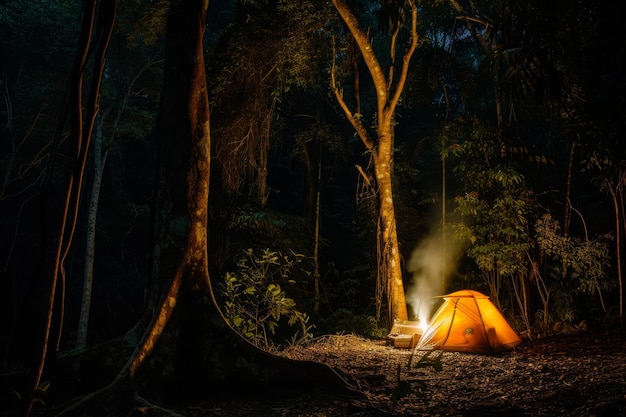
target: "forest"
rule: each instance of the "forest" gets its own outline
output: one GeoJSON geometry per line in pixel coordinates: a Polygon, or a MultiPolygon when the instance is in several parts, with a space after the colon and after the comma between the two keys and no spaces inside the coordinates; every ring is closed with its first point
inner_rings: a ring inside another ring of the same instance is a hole
{"type": "Polygon", "coordinates": [[[358,395],[332,368],[310,361],[287,360],[281,352],[328,335],[347,334],[382,341],[397,321],[427,321],[446,293],[468,288],[487,294],[524,341],[533,342],[552,335],[604,331],[623,333],[626,149],[622,142],[626,124],[625,29],[612,5],[599,0],[472,0],[84,0],[5,0],[0,3],[0,285],[2,295],[0,415],[97,415],[97,407],[115,397],[127,410],[208,396],[243,396],[324,390],[358,395]]]}

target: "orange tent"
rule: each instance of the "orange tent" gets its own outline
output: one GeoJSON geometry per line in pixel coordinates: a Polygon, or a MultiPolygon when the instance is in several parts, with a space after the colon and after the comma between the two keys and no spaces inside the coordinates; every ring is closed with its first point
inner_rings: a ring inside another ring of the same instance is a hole
{"type": "Polygon", "coordinates": [[[509,350],[521,343],[521,339],[511,327],[498,309],[490,300],[488,296],[473,290],[462,290],[443,296],[444,302],[432,317],[430,325],[422,335],[416,347],[420,350],[440,349],[448,351],[455,351],[481,353],[493,353],[509,350]]]}

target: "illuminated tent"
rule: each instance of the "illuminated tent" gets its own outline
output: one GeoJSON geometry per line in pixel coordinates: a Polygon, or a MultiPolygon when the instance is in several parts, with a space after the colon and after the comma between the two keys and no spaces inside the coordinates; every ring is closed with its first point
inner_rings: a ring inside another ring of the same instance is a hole
{"type": "Polygon", "coordinates": [[[432,318],[429,326],[422,335],[416,347],[419,350],[441,349],[447,351],[454,351],[480,353],[494,353],[509,350],[521,343],[521,339],[511,327],[496,306],[490,301],[489,297],[479,292],[471,290],[462,290],[443,296],[444,302],[435,313],[432,318]]]}

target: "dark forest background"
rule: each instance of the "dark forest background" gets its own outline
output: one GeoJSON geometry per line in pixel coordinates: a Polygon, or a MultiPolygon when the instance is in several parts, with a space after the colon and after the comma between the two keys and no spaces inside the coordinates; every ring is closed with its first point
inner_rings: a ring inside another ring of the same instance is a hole
{"type": "MultiPolygon", "coordinates": [[[[409,305],[414,317],[425,299],[468,287],[490,295],[519,333],[532,337],[590,327],[622,326],[625,209],[626,151],[623,138],[626,118],[624,28],[609,2],[568,0],[498,1],[422,1],[419,6],[420,39],[395,119],[394,190],[397,226],[409,305]]],[[[384,337],[391,325],[377,291],[376,189],[372,184],[371,161],[336,102],[330,87],[330,71],[334,56],[345,96],[353,100],[358,92],[363,117],[371,117],[375,98],[368,74],[330,2],[262,0],[210,0],[204,45],[211,111],[210,272],[227,315],[245,335],[266,349],[301,342],[323,333],[352,332],[369,337],[384,337]],[[263,305],[271,314],[254,322],[244,320],[245,312],[263,305]],[[264,293],[271,284],[274,292],[271,300],[249,297],[251,293],[264,293]]],[[[61,352],[97,345],[126,333],[144,314],[151,277],[152,235],[156,167],[154,133],[163,78],[164,30],[169,2],[133,0],[119,3],[113,34],[107,53],[73,243],[64,261],[61,335],[57,348],[61,352]],[[81,343],[80,317],[87,282],[91,287],[88,329],[81,343]]],[[[1,371],[14,372],[37,362],[50,288],[43,266],[62,204],[62,180],[73,167],[68,148],[68,85],[79,37],[82,1],[2,1],[0,5],[0,281],[2,297],[1,371]]],[[[392,1],[348,1],[368,32],[382,62],[388,62],[385,46],[399,17],[392,1]]]]}

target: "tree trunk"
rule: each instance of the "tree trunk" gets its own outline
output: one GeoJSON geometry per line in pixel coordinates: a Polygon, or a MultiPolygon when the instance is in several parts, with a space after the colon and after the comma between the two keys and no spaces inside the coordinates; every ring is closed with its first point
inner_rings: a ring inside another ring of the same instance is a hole
{"type": "MultiPolygon", "coordinates": [[[[416,48],[418,39],[417,28],[417,7],[413,1],[407,2],[411,10],[411,38],[406,51],[403,56],[400,71],[396,78],[393,61],[386,77],[375,54],[367,34],[359,28],[359,22],[343,0],[332,0],[335,7],[350,31],[361,53],[375,86],[377,100],[376,109],[377,113],[376,140],[371,138],[359,112],[352,112],[344,100],[342,91],[337,85],[334,78],[334,64],[331,73],[333,91],[346,116],[353,126],[365,146],[372,154],[379,196],[379,217],[380,233],[379,274],[385,279],[391,321],[408,319],[408,313],[404,290],[396,225],[392,178],[393,174],[393,120],[396,108],[406,80],[410,60],[416,48]]],[[[395,30],[390,48],[390,56],[395,58],[396,37],[399,31],[395,30]]]]}
{"type": "Polygon", "coordinates": [[[176,340],[173,376],[173,394],[198,393],[201,397],[229,394],[250,397],[271,393],[283,395],[319,389],[327,392],[355,393],[333,370],[319,363],[292,361],[263,352],[242,337],[229,327],[218,306],[208,274],[208,247],[207,236],[210,153],[209,112],[202,48],[205,11],[199,9],[199,2],[191,0],[172,1],[168,28],[168,52],[160,119],[160,135],[162,142],[157,221],[159,238],[156,246],[154,280],[160,282],[174,278],[155,318],[153,326],[129,369],[134,375],[156,344],[175,305],[177,310],[173,324],[179,332],[171,332],[176,340]],[[175,242],[181,236],[186,236],[184,253],[175,242]],[[179,162],[189,160],[187,167],[181,167],[179,162]],[[184,234],[180,234],[181,224],[185,226],[184,234]],[[171,271],[169,265],[179,265],[171,271]]]}
{"type": "Polygon", "coordinates": [[[157,128],[159,143],[157,192],[155,198],[155,239],[151,292],[148,306],[151,320],[133,354],[114,380],[100,391],[91,394],[71,406],[72,411],[92,400],[107,401],[113,393],[124,396],[133,391],[168,402],[235,396],[256,397],[270,394],[282,396],[320,391],[344,395],[359,395],[332,369],[319,363],[290,360],[261,351],[229,327],[218,306],[209,277],[207,232],[209,193],[210,148],[209,111],[202,43],[204,33],[207,4],[194,0],[171,0],[166,33],[166,61],[157,128]],[[150,364],[145,362],[151,354],[150,364]],[[132,380],[133,390],[128,389],[132,380]]]}
{"type": "Polygon", "coordinates": [[[378,152],[374,155],[374,166],[379,195],[379,217],[381,225],[381,252],[384,274],[387,283],[388,299],[391,320],[408,320],[408,314],[404,289],[402,270],[395,216],[395,210],[393,198],[392,171],[393,150],[391,144],[391,134],[379,136],[378,152]]]}
{"type": "Polygon", "coordinates": [[[76,349],[80,351],[84,350],[86,346],[93,284],[93,273],[95,258],[95,241],[97,217],[102,178],[107,157],[109,151],[102,152],[102,118],[99,116],[96,121],[94,138],[93,163],[94,176],[91,186],[91,194],[89,202],[87,217],[87,227],[85,243],[85,262],[83,280],[83,290],[77,335],[76,345],[76,349]]]}
{"type": "MultiPolygon", "coordinates": [[[[113,30],[117,8],[117,0],[103,2],[96,20],[97,0],[91,0],[85,4],[79,44],[69,84],[70,108],[70,136],[72,169],[67,179],[62,211],[59,217],[59,226],[49,272],[51,277],[51,283],[40,358],[33,382],[33,393],[38,392],[46,363],[49,355],[53,357],[58,348],[64,322],[65,286],[65,273],[64,264],[72,244],[79,213],[79,205],[86,163],[93,129],[99,106],[101,81],[104,71],[106,54],[113,30]],[[85,67],[92,52],[94,58],[87,104],[83,103],[85,74],[85,67]],[[53,336],[54,317],[58,317],[54,351],[49,351],[53,336]]],[[[51,156],[45,185],[50,187],[55,158],[51,156]]],[[[31,395],[25,406],[25,416],[30,416],[36,395],[31,395]]],[[[65,125],[64,117],[59,123],[60,129],[65,125]]],[[[48,210],[43,198],[42,210],[48,210]]],[[[45,256],[43,262],[47,263],[45,256]]]]}
{"type": "Polygon", "coordinates": [[[121,102],[115,105],[97,116],[95,123],[93,158],[94,162],[93,168],[94,176],[91,186],[91,195],[87,212],[87,218],[85,246],[85,262],[83,282],[83,291],[76,342],[76,350],[80,352],[86,348],[93,279],[93,271],[95,259],[95,242],[97,217],[102,178],[107,159],[111,146],[115,143],[120,120],[125,111],[127,102],[135,83],[144,72],[155,63],[152,59],[137,73],[128,86],[121,102]],[[110,137],[108,141],[103,138],[104,132],[104,121],[112,109],[116,113],[109,133],[110,137]]]}

